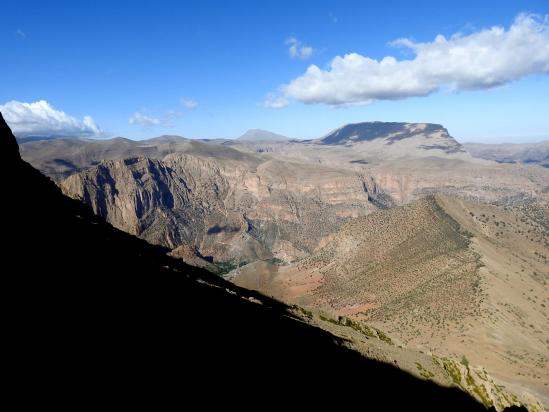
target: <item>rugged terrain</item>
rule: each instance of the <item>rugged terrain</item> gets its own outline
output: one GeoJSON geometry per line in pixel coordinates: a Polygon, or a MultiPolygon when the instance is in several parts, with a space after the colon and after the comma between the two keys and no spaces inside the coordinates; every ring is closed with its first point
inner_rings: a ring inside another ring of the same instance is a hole
{"type": "MultiPolygon", "coordinates": [[[[64,192],[87,203],[97,213],[117,227],[171,250],[170,255],[219,274],[230,271],[236,282],[312,309],[293,308],[293,316],[338,335],[349,346],[368,357],[398,365],[417,376],[444,385],[457,385],[488,406],[500,409],[521,402],[536,410],[536,397],[545,397],[547,347],[546,293],[546,228],[547,170],[536,166],[505,165],[474,159],[439,125],[370,123],[347,126],[314,141],[193,141],[172,135],[138,142],[122,139],[103,141],[55,140],[22,144],[22,155],[58,182],[64,192]],[[514,256],[510,265],[518,274],[492,267],[509,255],[514,256]],[[512,216],[518,217],[515,238],[503,232],[513,224],[512,216]],[[516,262],[530,262],[532,249],[537,261],[519,269],[516,262]],[[507,216],[489,226],[489,212],[494,220],[504,210],[507,216]],[[458,197],[452,199],[431,193],[445,193],[458,197]],[[489,201],[501,207],[484,205],[477,200],[489,201]],[[524,293],[516,302],[513,293],[524,293]],[[495,375],[495,382],[483,368],[495,375]],[[406,206],[387,209],[398,203],[406,206]]],[[[251,302],[266,302],[264,297],[248,295],[251,302]]]]}
{"type": "Polygon", "coordinates": [[[482,365],[503,384],[519,396],[535,396],[548,402],[548,371],[549,354],[547,337],[549,332],[547,283],[549,279],[549,266],[547,259],[549,248],[549,209],[546,204],[524,204],[519,207],[500,207],[439,195],[435,195],[397,207],[354,219],[344,225],[339,232],[321,242],[321,247],[311,256],[288,266],[250,264],[233,272],[234,280],[237,284],[337,316],[347,316],[381,328],[406,346],[459,359],[463,357],[475,365],[482,365]]]}
{"type": "Polygon", "coordinates": [[[346,125],[329,133],[322,138],[306,141],[242,143],[238,142],[226,142],[233,147],[251,152],[268,153],[279,158],[289,158],[302,162],[355,171],[373,179],[381,191],[396,204],[403,204],[433,193],[441,193],[492,203],[512,203],[515,198],[540,198],[549,199],[549,173],[533,163],[508,165],[474,157],[440,125],[419,123],[401,123],[370,122],[346,125]]]}
{"type": "Polygon", "coordinates": [[[172,248],[185,244],[196,249],[202,257],[210,257],[218,263],[275,259],[290,261],[308,254],[317,246],[317,240],[333,232],[348,218],[366,214],[377,207],[370,200],[376,198],[377,190],[374,181],[354,172],[286,162],[227,149],[240,154],[241,159],[182,153],[173,153],[160,160],[144,158],[105,161],[94,167],[69,177],[60,184],[64,192],[89,204],[95,212],[120,229],[144,238],[153,243],[172,248]]]}
{"type": "Polygon", "coordinates": [[[449,359],[435,358],[394,345],[382,332],[361,324],[321,317],[298,307],[291,308],[257,293],[242,289],[204,270],[189,266],[166,255],[164,250],[116,229],[94,214],[82,203],[64,196],[52,182],[20,159],[15,139],[0,115],[1,168],[15,177],[4,182],[10,197],[5,209],[12,222],[3,232],[7,240],[4,261],[8,292],[5,344],[10,357],[7,367],[9,391],[18,397],[20,405],[54,404],[58,407],[73,407],[75,403],[98,407],[107,403],[127,406],[192,405],[252,408],[269,400],[271,406],[288,406],[283,394],[292,392],[292,405],[428,410],[481,411],[493,395],[498,401],[498,409],[519,402],[493,383],[483,371],[467,367],[449,359]],[[457,371],[462,371],[465,379],[456,379],[457,371]],[[458,388],[467,389],[479,402],[458,388]],[[28,248],[30,238],[36,247],[28,248]]]}
{"type": "Polygon", "coordinates": [[[493,203],[510,204],[524,198],[549,198],[548,171],[538,167],[500,164],[471,158],[462,146],[441,125],[373,122],[347,125],[321,138],[309,141],[283,141],[263,131],[251,131],[248,138],[234,140],[198,141],[169,135],[140,142],[120,138],[101,141],[60,139],[22,144],[22,157],[57,181],[67,195],[83,200],[108,221],[120,229],[171,249],[183,246],[193,262],[199,259],[215,263],[221,272],[252,261],[290,262],[308,255],[317,247],[320,239],[334,233],[348,220],[394,204],[403,204],[433,193],[441,193],[493,203]]]}

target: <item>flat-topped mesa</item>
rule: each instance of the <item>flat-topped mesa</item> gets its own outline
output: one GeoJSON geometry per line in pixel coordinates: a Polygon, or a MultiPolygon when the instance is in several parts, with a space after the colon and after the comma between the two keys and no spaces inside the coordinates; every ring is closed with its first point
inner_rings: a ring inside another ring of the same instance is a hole
{"type": "Polygon", "coordinates": [[[423,123],[387,122],[382,122],[376,121],[374,122],[364,122],[351,124],[347,124],[331,132],[327,135],[318,140],[320,143],[329,145],[338,144],[343,144],[351,142],[370,141],[376,139],[387,139],[392,142],[415,136],[421,134],[429,135],[437,132],[448,135],[448,131],[441,125],[437,124],[423,123]]]}
{"type": "Polygon", "coordinates": [[[400,143],[404,143],[408,145],[412,143],[419,149],[423,151],[440,150],[447,154],[460,153],[466,153],[465,149],[454,139],[442,125],[427,123],[383,122],[361,122],[363,123],[348,124],[331,132],[327,135],[317,140],[316,143],[324,145],[352,145],[357,143],[372,144],[387,146],[396,145],[400,143]]]}

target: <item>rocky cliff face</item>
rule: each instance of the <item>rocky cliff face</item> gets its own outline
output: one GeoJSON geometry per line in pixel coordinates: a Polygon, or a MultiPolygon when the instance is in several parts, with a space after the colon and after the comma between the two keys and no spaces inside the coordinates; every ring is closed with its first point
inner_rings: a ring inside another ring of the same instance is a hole
{"type": "Polygon", "coordinates": [[[71,176],[61,183],[64,193],[82,200],[116,227],[146,239],[153,243],[175,248],[183,244],[196,248],[202,256],[212,256],[218,262],[239,260],[245,262],[275,258],[289,262],[312,252],[321,238],[330,234],[349,218],[366,214],[389,201],[380,191],[373,180],[357,173],[268,159],[259,164],[180,153],[173,153],[160,160],[141,158],[107,161],[71,176]]]}

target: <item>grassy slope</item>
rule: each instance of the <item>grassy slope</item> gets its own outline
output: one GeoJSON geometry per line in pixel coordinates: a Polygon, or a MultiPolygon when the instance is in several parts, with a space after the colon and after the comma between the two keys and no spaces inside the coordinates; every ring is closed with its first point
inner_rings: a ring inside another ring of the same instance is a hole
{"type": "Polygon", "coordinates": [[[353,220],[312,256],[287,267],[251,267],[259,271],[255,274],[245,268],[234,279],[239,284],[334,315],[344,315],[380,328],[408,347],[457,359],[465,355],[473,364],[484,366],[513,392],[531,403],[531,394],[543,400],[547,393],[547,364],[549,356],[545,339],[549,332],[546,307],[549,302],[545,289],[549,273],[547,269],[547,228],[543,226],[543,209],[536,205],[530,214],[436,195],[405,206],[377,212],[353,220]]]}

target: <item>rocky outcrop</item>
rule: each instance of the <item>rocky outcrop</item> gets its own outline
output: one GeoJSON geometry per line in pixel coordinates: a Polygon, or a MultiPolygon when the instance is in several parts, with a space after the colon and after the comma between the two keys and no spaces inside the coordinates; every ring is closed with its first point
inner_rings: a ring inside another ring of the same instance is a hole
{"type": "Polygon", "coordinates": [[[219,274],[219,268],[201,256],[198,251],[184,244],[177,247],[170,252],[169,256],[179,259],[190,265],[208,270],[213,273],[219,274]]]}
{"type": "Polygon", "coordinates": [[[71,176],[60,184],[65,194],[85,201],[98,214],[117,227],[154,243],[173,248],[186,245],[199,251],[201,256],[211,257],[218,262],[238,260],[244,262],[277,258],[289,262],[312,252],[320,239],[332,233],[350,218],[366,214],[390,202],[371,178],[357,173],[289,162],[266,159],[260,164],[179,153],[173,153],[161,159],[137,158],[107,161],[71,176]]]}

